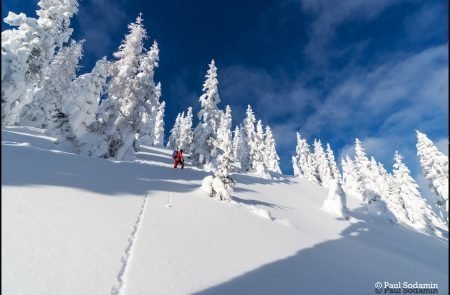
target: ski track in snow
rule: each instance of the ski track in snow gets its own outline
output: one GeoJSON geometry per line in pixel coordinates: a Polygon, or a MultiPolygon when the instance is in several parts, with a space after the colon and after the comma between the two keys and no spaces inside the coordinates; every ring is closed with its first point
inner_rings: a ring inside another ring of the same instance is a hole
{"type": "Polygon", "coordinates": [[[141,223],[144,217],[144,213],[148,197],[148,193],[146,193],[136,221],[133,226],[133,230],[130,235],[128,239],[128,244],[121,259],[122,265],[117,275],[117,285],[112,287],[111,295],[116,295],[125,294],[127,278],[129,266],[131,263],[132,256],[134,252],[134,248],[137,240],[141,223]]]}

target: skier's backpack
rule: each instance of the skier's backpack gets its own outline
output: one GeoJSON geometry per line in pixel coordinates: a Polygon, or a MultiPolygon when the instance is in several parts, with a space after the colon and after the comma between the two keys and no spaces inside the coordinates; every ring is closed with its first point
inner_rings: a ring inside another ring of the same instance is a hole
{"type": "Polygon", "coordinates": [[[173,151],[172,156],[173,159],[176,159],[178,154],[178,151],[173,151]]]}

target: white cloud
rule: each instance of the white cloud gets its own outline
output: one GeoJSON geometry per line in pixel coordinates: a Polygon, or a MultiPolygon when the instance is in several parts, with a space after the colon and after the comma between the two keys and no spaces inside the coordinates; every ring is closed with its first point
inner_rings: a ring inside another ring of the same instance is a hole
{"type": "Polygon", "coordinates": [[[120,44],[113,44],[112,41],[118,31],[123,32],[127,25],[127,16],[124,8],[125,2],[124,0],[113,1],[103,0],[94,0],[80,4],[79,11],[75,17],[78,19],[80,26],[79,32],[82,38],[86,39],[85,47],[85,51],[93,54],[97,59],[111,54],[111,50],[117,49],[120,44]]]}
{"type": "Polygon", "coordinates": [[[314,20],[309,31],[309,42],[304,51],[307,57],[316,63],[325,64],[332,50],[328,47],[334,39],[336,31],[342,23],[353,21],[359,21],[363,20],[368,21],[373,19],[383,11],[388,8],[409,0],[344,0],[340,1],[330,0],[300,0],[304,12],[314,16],[314,20]]]}

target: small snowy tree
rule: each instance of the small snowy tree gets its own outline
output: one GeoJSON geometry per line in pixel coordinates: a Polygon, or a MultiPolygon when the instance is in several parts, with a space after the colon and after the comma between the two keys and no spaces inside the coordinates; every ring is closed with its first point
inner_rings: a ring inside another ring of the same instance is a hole
{"type": "Polygon", "coordinates": [[[430,218],[433,213],[431,208],[426,203],[418,191],[418,186],[414,179],[410,175],[410,171],[402,161],[402,157],[396,150],[394,158],[395,162],[393,168],[393,183],[392,183],[399,198],[403,198],[403,204],[407,214],[408,223],[415,227],[428,232],[433,232],[434,230],[432,222],[430,218]]]}
{"type": "Polygon", "coordinates": [[[336,180],[340,180],[341,178],[341,176],[336,163],[333,151],[330,146],[328,142],[327,144],[326,155],[330,172],[331,179],[336,180]]]}
{"type": "Polygon", "coordinates": [[[346,196],[344,191],[341,186],[340,182],[337,180],[332,180],[329,185],[329,189],[328,196],[325,200],[323,204],[322,209],[331,214],[339,218],[347,220],[349,219],[349,214],[346,203],[346,196]]]}
{"type": "Polygon", "coordinates": [[[210,144],[212,140],[216,139],[217,134],[216,134],[220,118],[220,112],[217,106],[221,100],[218,91],[217,69],[214,60],[212,60],[206,75],[206,79],[203,85],[203,93],[199,99],[201,105],[201,109],[198,114],[200,121],[194,130],[193,143],[191,150],[192,163],[198,166],[202,166],[207,169],[215,169],[212,163],[215,160],[210,157],[212,156],[214,147],[210,144]]]}
{"type": "Polygon", "coordinates": [[[27,17],[24,13],[16,14],[10,11],[4,22],[12,26],[19,28],[2,31],[2,67],[1,82],[2,88],[1,92],[2,106],[2,125],[12,125],[18,122],[23,107],[33,101],[33,87],[42,80],[43,72],[49,64],[58,48],[62,48],[63,44],[68,41],[73,31],[70,27],[70,20],[78,10],[78,0],[42,0],[37,3],[40,9],[36,11],[38,19],[27,17]]]}
{"type": "Polygon", "coordinates": [[[319,184],[325,187],[329,187],[329,184],[332,179],[330,168],[327,157],[324,151],[320,140],[315,140],[314,143],[314,163],[315,167],[316,175],[319,184]]]}
{"type": "Polygon", "coordinates": [[[167,144],[167,148],[174,150],[178,150],[180,146],[180,138],[182,121],[184,114],[185,113],[181,114],[178,114],[175,121],[173,128],[170,131],[170,135],[167,144]]]}
{"type": "Polygon", "coordinates": [[[192,107],[188,107],[186,116],[182,116],[180,131],[180,142],[179,147],[185,151],[190,151],[193,140],[193,133],[192,126],[193,116],[192,107]]]}
{"type": "Polygon", "coordinates": [[[155,120],[155,130],[154,135],[155,133],[155,138],[153,144],[153,145],[161,147],[163,146],[164,136],[164,119],[165,103],[163,100],[159,105],[157,113],[155,120]]]}
{"type": "Polygon", "coordinates": [[[436,199],[436,203],[440,210],[440,217],[448,223],[449,221],[449,217],[448,213],[449,205],[448,195],[449,173],[448,157],[439,152],[431,140],[423,133],[416,130],[417,134],[417,154],[419,158],[424,175],[428,182],[429,188],[434,192],[436,199]]]}
{"type": "Polygon", "coordinates": [[[268,167],[265,161],[265,154],[264,133],[261,120],[258,120],[256,130],[254,144],[251,148],[253,151],[252,161],[251,165],[252,169],[256,175],[265,178],[270,178],[270,175],[268,171],[268,167]]]}
{"type": "Polygon", "coordinates": [[[266,127],[264,136],[265,156],[265,161],[267,165],[269,171],[273,171],[273,172],[281,174],[281,170],[279,166],[280,159],[276,151],[276,144],[271,129],[267,124],[266,127]]]}
{"type": "Polygon", "coordinates": [[[297,139],[296,154],[293,158],[294,175],[302,177],[308,181],[318,183],[318,180],[316,176],[316,171],[314,159],[313,155],[310,150],[309,144],[307,143],[306,139],[302,138],[298,131],[296,135],[297,139]]]}
{"type": "Polygon", "coordinates": [[[239,160],[241,167],[241,171],[244,172],[251,171],[252,167],[255,143],[255,117],[252,109],[249,104],[246,111],[246,116],[244,119],[242,127],[240,129],[241,144],[237,153],[239,154],[239,160]]]}
{"type": "Polygon", "coordinates": [[[354,163],[347,154],[346,157],[341,160],[341,165],[343,173],[342,174],[342,186],[347,195],[356,197],[358,199],[363,199],[360,189],[359,179],[360,179],[356,172],[354,163]]]}
{"type": "Polygon", "coordinates": [[[240,128],[237,124],[233,133],[234,134],[233,139],[233,157],[234,161],[239,161],[240,156],[239,151],[240,153],[240,146],[242,143],[242,139],[240,133],[240,128]]]}
{"type": "Polygon", "coordinates": [[[235,183],[230,175],[232,158],[233,158],[231,127],[231,108],[227,105],[225,114],[221,118],[217,134],[217,139],[213,140],[212,143],[215,147],[218,154],[217,158],[218,163],[218,167],[214,174],[214,177],[210,176],[204,179],[203,184],[204,189],[206,189],[210,197],[217,198],[222,201],[230,200],[235,183]]]}

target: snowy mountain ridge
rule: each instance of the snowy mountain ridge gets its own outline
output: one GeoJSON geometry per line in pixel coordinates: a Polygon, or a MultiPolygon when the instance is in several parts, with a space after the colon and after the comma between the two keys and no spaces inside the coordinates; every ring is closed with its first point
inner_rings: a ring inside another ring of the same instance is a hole
{"type": "Polygon", "coordinates": [[[210,174],[187,163],[184,170],[172,168],[171,150],[143,146],[135,161],[113,161],[71,154],[62,145],[55,145],[55,138],[44,135],[44,129],[21,127],[4,127],[2,134],[2,280],[2,291],[6,294],[331,294],[376,294],[376,282],[436,283],[441,294],[448,293],[448,231],[438,227],[440,237],[423,233],[399,224],[392,225],[385,219],[371,215],[361,201],[350,196],[347,200],[349,219],[337,218],[322,208],[328,193],[326,188],[299,178],[276,174],[269,180],[245,174],[233,173],[236,185],[230,202],[221,202],[211,198],[202,188],[202,180],[210,174]]]}

